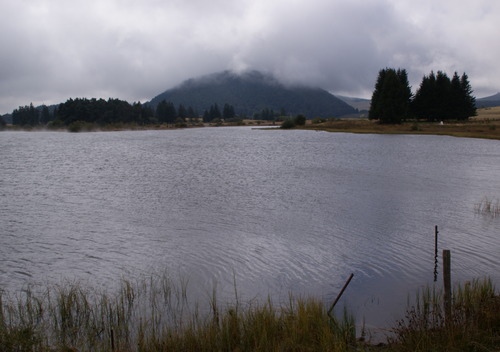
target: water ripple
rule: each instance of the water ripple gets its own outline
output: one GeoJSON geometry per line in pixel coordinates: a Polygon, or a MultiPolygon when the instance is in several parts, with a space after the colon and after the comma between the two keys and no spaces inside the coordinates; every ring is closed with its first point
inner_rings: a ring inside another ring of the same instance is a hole
{"type": "Polygon", "coordinates": [[[370,310],[371,303],[389,311],[398,300],[406,300],[408,290],[432,278],[434,261],[433,234],[434,224],[440,227],[440,249],[452,249],[453,277],[457,280],[478,275],[490,275],[499,280],[500,222],[474,213],[473,206],[487,195],[500,196],[499,142],[434,136],[392,136],[313,133],[304,131],[261,131],[248,128],[186,129],[185,130],[71,134],[59,133],[1,133],[0,152],[2,167],[0,171],[0,288],[16,289],[33,280],[57,281],[63,278],[91,278],[100,285],[112,287],[124,275],[146,274],[159,270],[187,274],[193,291],[205,296],[216,282],[221,296],[234,297],[234,280],[241,294],[247,297],[287,294],[290,290],[299,294],[313,294],[330,300],[338,292],[349,273],[356,273],[349,296],[352,306],[370,310]]]}

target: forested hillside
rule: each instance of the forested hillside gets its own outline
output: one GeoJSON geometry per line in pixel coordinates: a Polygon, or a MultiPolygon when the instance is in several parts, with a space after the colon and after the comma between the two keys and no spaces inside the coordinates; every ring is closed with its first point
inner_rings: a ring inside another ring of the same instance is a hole
{"type": "Polygon", "coordinates": [[[168,90],[152,99],[149,103],[154,109],[162,100],[170,101],[177,105],[191,106],[200,113],[208,109],[215,103],[222,107],[226,103],[233,106],[237,115],[251,117],[255,114],[267,109],[293,116],[303,114],[309,118],[320,117],[328,118],[333,117],[339,117],[358,112],[353,107],[322,89],[295,86],[287,87],[279,82],[271,76],[255,71],[249,72],[239,75],[227,71],[186,81],[178,87],[168,90]]]}

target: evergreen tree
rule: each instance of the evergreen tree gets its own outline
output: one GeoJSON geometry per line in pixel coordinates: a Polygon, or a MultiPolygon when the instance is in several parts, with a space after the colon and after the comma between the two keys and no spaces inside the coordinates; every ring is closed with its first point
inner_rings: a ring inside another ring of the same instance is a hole
{"type": "Polygon", "coordinates": [[[47,124],[51,119],[49,108],[45,105],[43,105],[41,109],[40,119],[40,123],[43,124],[47,124]]]}
{"type": "Polygon", "coordinates": [[[448,120],[451,118],[451,114],[450,114],[452,106],[451,95],[451,82],[448,76],[443,71],[438,71],[436,78],[435,85],[435,104],[434,109],[433,120],[436,121],[448,120]]]}
{"type": "Polygon", "coordinates": [[[156,116],[157,120],[161,123],[171,124],[175,123],[177,117],[177,113],[174,104],[171,102],[167,102],[166,100],[162,100],[158,105],[156,109],[156,116]]]}
{"type": "Polygon", "coordinates": [[[369,118],[370,120],[374,119],[378,119],[381,115],[383,110],[383,102],[381,98],[383,89],[383,85],[385,80],[387,69],[383,69],[379,71],[378,77],[372,94],[371,103],[369,113],[369,118]]]}
{"type": "Polygon", "coordinates": [[[210,107],[209,114],[209,122],[215,119],[220,119],[222,116],[219,108],[216,102],[215,104],[210,107]]]}
{"type": "Polygon", "coordinates": [[[198,117],[197,114],[191,106],[189,106],[187,110],[187,117],[192,118],[194,118],[198,117]]]}
{"type": "Polygon", "coordinates": [[[222,116],[225,120],[234,118],[236,116],[235,111],[233,106],[226,103],[223,108],[223,111],[222,116]]]}
{"type": "Polygon", "coordinates": [[[460,102],[462,101],[462,89],[460,79],[456,71],[452,78],[450,83],[449,102],[449,110],[451,118],[460,119],[462,107],[460,102]]]}
{"type": "Polygon", "coordinates": [[[417,119],[424,119],[431,120],[435,118],[435,107],[437,103],[436,100],[436,77],[432,70],[429,76],[424,76],[412,102],[411,107],[413,113],[417,119]]]}
{"type": "Polygon", "coordinates": [[[403,69],[396,70],[387,68],[380,71],[378,77],[373,94],[369,114],[369,119],[377,119],[382,123],[386,123],[390,124],[401,123],[402,120],[407,118],[409,113],[409,106],[411,98],[411,89],[408,82],[407,72],[403,69]]]}
{"type": "Polygon", "coordinates": [[[186,117],[188,117],[188,112],[184,105],[180,104],[177,111],[177,114],[180,119],[185,120],[186,117]]]}
{"type": "Polygon", "coordinates": [[[460,80],[462,91],[462,113],[457,116],[457,119],[462,120],[468,119],[469,117],[477,115],[476,104],[476,98],[472,95],[473,91],[468,79],[467,73],[463,73],[460,80]]]}
{"type": "Polygon", "coordinates": [[[26,126],[35,126],[39,124],[39,114],[38,110],[34,107],[32,103],[28,106],[19,106],[19,108],[14,110],[12,114],[13,121],[13,125],[26,126]]]}
{"type": "Polygon", "coordinates": [[[167,103],[166,100],[162,100],[156,107],[155,116],[158,121],[158,122],[162,123],[166,122],[167,107],[167,103]]]}
{"type": "Polygon", "coordinates": [[[211,118],[210,120],[210,115],[208,110],[205,110],[203,116],[203,121],[206,122],[210,122],[211,118]]]}
{"type": "Polygon", "coordinates": [[[416,93],[411,105],[415,117],[429,121],[458,120],[464,120],[471,116],[475,116],[476,112],[475,99],[472,95],[472,90],[466,74],[464,73],[460,79],[456,71],[451,79],[443,72],[439,70],[436,76],[433,71],[429,76],[424,76],[419,88],[416,93]]]}

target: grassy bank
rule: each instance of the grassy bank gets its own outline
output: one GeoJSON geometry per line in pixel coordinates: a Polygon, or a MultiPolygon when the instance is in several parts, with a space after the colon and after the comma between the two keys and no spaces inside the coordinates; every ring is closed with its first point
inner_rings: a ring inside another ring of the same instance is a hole
{"type": "Polygon", "coordinates": [[[500,107],[493,107],[495,108],[478,109],[478,116],[472,118],[468,121],[462,122],[447,122],[443,124],[427,122],[407,122],[397,125],[382,125],[375,121],[371,121],[364,119],[337,119],[315,124],[311,123],[303,127],[305,129],[322,130],[332,132],[367,133],[378,134],[419,134],[446,135],[460,137],[467,137],[493,139],[500,139],[500,107]]]}
{"type": "Polygon", "coordinates": [[[123,281],[119,290],[113,295],[73,283],[48,288],[32,287],[13,295],[2,294],[0,302],[0,351],[198,351],[487,351],[500,348],[500,301],[490,281],[477,281],[455,288],[451,315],[446,320],[443,313],[442,293],[429,289],[420,291],[414,303],[409,305],[406,316],[395,327],[386,344],[374,346],[355,335],[354,320],[345,312],[341,318],[329,318],[323,303],[314,299],[298,299],[291,297],[287,303],[276,305],[270,299],[264,302],[239,303],[236,295],[234,303],[221,305],[214,292],[205,306],[188,303],[186,284],[175,285],[165,275],[136,282],[123,281]]]}
{"type": "Polygon", "coordinates": [[[355,341],[354,321],[346,315],[342,320],[332,319],[327,315],[322,303],[313,299],[296,299],[291,296],[286,305],[275,305],[272,301],[239,303],[236,296],[235,303],[221,305],[214,292],[205,305],[189,304],[185,284],[175,285],[167,276],[160,276],[134,283],[124,280],[115,296],[89,288],[77,283],[69,283],[49,288],[32,287],[12,296],[2,295],[0,302],[0,351],[289,351],[293,350],[346,351],[355,341]]]}

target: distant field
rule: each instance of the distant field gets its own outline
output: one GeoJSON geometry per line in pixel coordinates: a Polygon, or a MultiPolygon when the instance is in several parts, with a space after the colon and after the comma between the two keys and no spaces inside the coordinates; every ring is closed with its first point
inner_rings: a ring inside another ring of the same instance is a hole
{"type": "Polygon", "coordinates": [[[470,120],[488,120],[486,119],[493,120],[500,120],[500,106],[498,107],[494,107],[478,109],[477,111],[478,115],[475,117],[470,120]]]}
{"type": "Polygon", "coordinates": [[[500,107],[493,107],[478,110],[478,115],[472,118],[468,121],[460,122],[446,122],[443,124],[432,122],[418,122],[412,121],[403,123],[399,125],[382,125],[375,121],[371,121],[366,119],[339,119],[317,124],[308,123],[304,128],[309,129],[323,130],[333,132],[367,133],[390,134],[423,134],[446,135],[461,137],[466,137],[496,139],[500,140],[500,107]]]}

